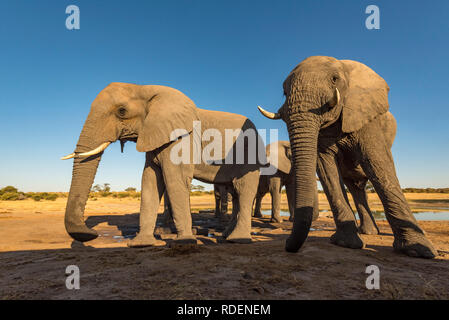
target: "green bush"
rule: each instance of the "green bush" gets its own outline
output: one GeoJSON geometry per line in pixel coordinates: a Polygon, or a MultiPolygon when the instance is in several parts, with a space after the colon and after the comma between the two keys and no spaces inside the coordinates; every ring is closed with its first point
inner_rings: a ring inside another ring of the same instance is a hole
{"type": "Polygon", "coordinates": [[[0,190],[0,195],[2,195],[6,193],[18,193],[18,189],[12,186],[9,186],[5,187],[1,189],[0,190]]]}
{"type": "Polygon", "coordinates": [[[130,197],[130,193],[128,192],[119,192],[118,194],[118,198],[125,198],[130,197]]]}
{"type": "Polygon", "coordinates": [[[46,200],[50,201],[54,201],[58,198],[60,194],[56,193],[40,192],[35,192],[37,193],[31,192],[28,193],[24,195],[28,198],[30,198],[36,201],[46,200]]]}
{"type": "Polygon", "coordinates": [[[45,199],[45,200],[54,201],[58,198],[58,195],[56,194],[50,194],[46,196],[45,199]]]}
{"type": "Polygon", "coordinates": [[[19,194],[14,192],[4,192],[0,197],[1,200],[10,201],[20,200],[19,199],[19,194]]]}

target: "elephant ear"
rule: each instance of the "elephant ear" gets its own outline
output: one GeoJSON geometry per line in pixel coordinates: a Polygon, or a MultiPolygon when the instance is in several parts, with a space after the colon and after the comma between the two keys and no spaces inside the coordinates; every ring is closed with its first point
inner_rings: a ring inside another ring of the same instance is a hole
{"type": "Polygon", "coordinates": [[[196,111],[196,107],[192,101],[186,97],[174,96],[166,93],[153,96],[148,103],[147,108],[148,112],[143,122],[143,124],[138,136],[136,148],[138,152],[146,152],[154,150],[170,142],[175,141],[180,137],[192,132],[193,130],[193,122],[199,119],[196,111]]]}
{"type": "Polygon", "coordinates": [[[286,141],[278,141],[276,146],[274,143],[272,146],[273,147],[275,152],[272,155],[270,152],[270,147],[267,148],[267,155],[268,161],[274,165],[276,162],[272,160],[272,157],[277,155],[277,169],[281,172],[287,174],[289,174],[291,169],[291,156],[292,158],[291,152],[290,143],[286,141]]]}
{"type": "Polygon", "coordinates": [[[364,64],[355,61],[347,60],[341,60],[346,70],[349,81],[347,91],[343,101],[342,122],[342,131],[348,133],[356,131],[360,129],[367,123],[379,115],[387,112],[389,107],[388,100],[388,96],[389,88],[385,80],[364,64]]]}

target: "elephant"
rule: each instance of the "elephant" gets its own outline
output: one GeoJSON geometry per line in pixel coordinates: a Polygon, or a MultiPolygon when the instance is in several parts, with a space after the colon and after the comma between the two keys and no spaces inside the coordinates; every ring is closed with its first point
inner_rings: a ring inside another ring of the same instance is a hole
{"type": "Polygon", "coordinates": [[[215,210],[215,217],[219,219],[223,218],[227,213],[228,211],[228,202],[232,201],[233,198],[232,193],[233,192],[232,188],[226,185],[224,185],[214,184],[214,188],[215,210]]]}
{"type": "MultiPolygon", "coordinates": [[[[285,185],[290,215],[290,221],[293,221],[295,188],[293,172],[291,169],[291,154],[290,143],[287,141],[277,141],[267,145],[266,150],[267,160],[277,169],[275,174],[269,175],[260,175],[259,184],[257,194],[255,200],[254,217],[262,217],[261,210],[261,202],[266,193],[270,192],[272,209],[271,222],[282,223],[282,218],[280,214],[281,194],[281,188],[285,185]],[[274,162],[272,158],[274,156],[278,157],[274,162]],[[269,151],[274,150],[273,154],[269,151]]],[[[318,198],[316,198],[314,214],[315,220],[318,216],[318,198]]]]}
{"type": "Polygon", "coordinates": [[[192,232],[192,221],[190,211],[190,184],[193,177],[204,182],[232,185],[237,195],[237,204],[230,222],[223,235],[227,241],[237,243],[251,243],[251,206],[256,193],[261,168],[266,164],[264,144],[253,123],[244,116],[225,112],[200,109],[183,93],[173,88],[159,85],[141,85],[114,82],[110,84],[101,91],[92,103],[90,112],[84,124],[74,153],[62,158],[67,159],[74,158],[72,179],[65,214],[65,228],[71,237],[79,241],[90,241],[98,236],[97,232],[87,227],[83,218],[86,201],[103,152],[111,143],[120,140],[122,145],[128,141],[135,141],[137,151],[145,153],[146,158],[142,178],[142,189],[139,220],[140,230],[136,237],[128,243],[128,247],[140,247],[156,245],[157,241],[154,235],[158,207],[165,189],[170,199],[177,236],[174,243],[185,244],[195,244],[196,239],[192,232]]]}
{"type": "Polygon", "coordinates": [[[286,242],[285,249],[289,252],[297,252],[305,241],[310,229],[313,213],[315,172],[317,173],[332,210],[336,226],[336,232],[329,238],[334,245],[351,248],[363,248],[364,244],[358,232],[355,218],[342,190],[342,177],[339,162],[354,170],[359,166],[363,172],[373,185],[383,205],[386,217],[394,236],[393,250],[413,257],[434,258],[437,252],[414,217],[402,191],[396,172],[392,154],[383,128],[390,123],[395,123],[395,119],[389,111],[388,95],[389,87],[384,79],[367,66],[357,61],[344,60],[323,56],[311,56],[299,63],[289,74],[283,84],[285,101],[275,114],[258,107],[264,115],[271,119],[281,119],[286,123],[292,148],[293,165],[295,172],[295,211],[292,231],[286,242]]]}
{"type": "MultiPolygon", "coordinates": [[[[280,213],[280,206],[281,190],[282,186],[286,186],[287,199],[289,207],[290,216],[289,220],[293,221],[295,198],[294,172],[291,169],[291,150],[289,141],[277,141],[266,147],[266,154],[270,163],[270,150],[277,150],[277,172],[273,175],[261,175],[260,177],[254,213],[254,217],[261,217],[260,209],[263,196],[269,191],[272,199],[272,222],[283,222],[280,213]]],[[[367,195],[365,189],[368,179],[363,173],[360,166],[354,169],[347,166],[342,160],[339,166],[344,183],[348,188],[354,200],[360,219],[359,232],[363,234],[378,234],[379,230],[368,204],[367,195]]],[[[394,140],[396,129],[396,123],[387,122],[388,126],[384,129],[390,149],[394,140]]],[[[312,222],[318,218],[318,205],[316,201],[312,222]]],[[[345,197],[346,192],[342,184],[345,197]]],[[[347,196],[345,200],[349,203],[347,196]]]]}

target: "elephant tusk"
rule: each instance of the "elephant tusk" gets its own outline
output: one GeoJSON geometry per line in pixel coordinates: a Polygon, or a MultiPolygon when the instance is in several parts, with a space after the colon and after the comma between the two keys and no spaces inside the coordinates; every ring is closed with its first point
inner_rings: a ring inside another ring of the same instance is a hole
{"type": "Polygon", "coordinates": [[[61,160],[67,160],[75,157],[75,153],[72,153],[68,155],[61,158],[61,160]]]}
{"type": "Polygon", "coordinates": [[[332,98],[329,102],[329,104],[331,107],[335,107],[340,101],[340,94],[338,88],[335,88],[333,97],[332,98]]]}
{"type": "Polygon", "coordinates": [[[270,119],[280,119],[281,117],[279,113],[274,113],[264,110],[262,107],[258,106],[259,111],[266,117],[270,119]]]}
{"type": "Polygon", "coordinates": [[[68,155],[61,158],[61,160],[65,160],[73,158],[76,156],[81,157],[86,157],[90,156],[95,155],[103,151],[109,146],[111,142],[105,142],[95,149],[92,150],[87,152],[78,154],[74,153],[68,155]]]}
{"type": "Polygon", "coordinates": [[[87,152],[78,154],[78,156],[85,157],[86,157],[90,156],[95,155],[102,152],[103,151],[109,146],[111,142],[105,142],[95,149],[92,150],[87,152]]]}

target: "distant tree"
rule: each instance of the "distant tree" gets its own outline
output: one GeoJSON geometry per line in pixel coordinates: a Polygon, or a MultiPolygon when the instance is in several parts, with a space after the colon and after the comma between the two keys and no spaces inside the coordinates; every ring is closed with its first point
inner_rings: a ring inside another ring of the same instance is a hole
{"type": "Polygon", "coordinates": [[[102,187],[98,184],[96,184],[96,185],[92,187],[91,191],[94,192],[98,192],[102,191],[102,187]]]}
{"type": "Polygon", "coordinates": [[[129,187],[125,189],[125,191],[130,192],[136,192],[136,188],[132,187],[129,187]]]}
{"type": "Polygon", "coordinates": [[[18,193],[18,189],[12,186],[7,186],[1,189],[0,190],[0,195],[3,195],[5,193],[18,193]]]}
{"type": "Polygon", "coordinates": [[[98,184],[97,184],[93,187],[92,187],[91,191],[96,192],[110,192],[111,188],[110,189],[110,184],[108,183],[104,183],[103,186],[102,186],[98,184]]]}

